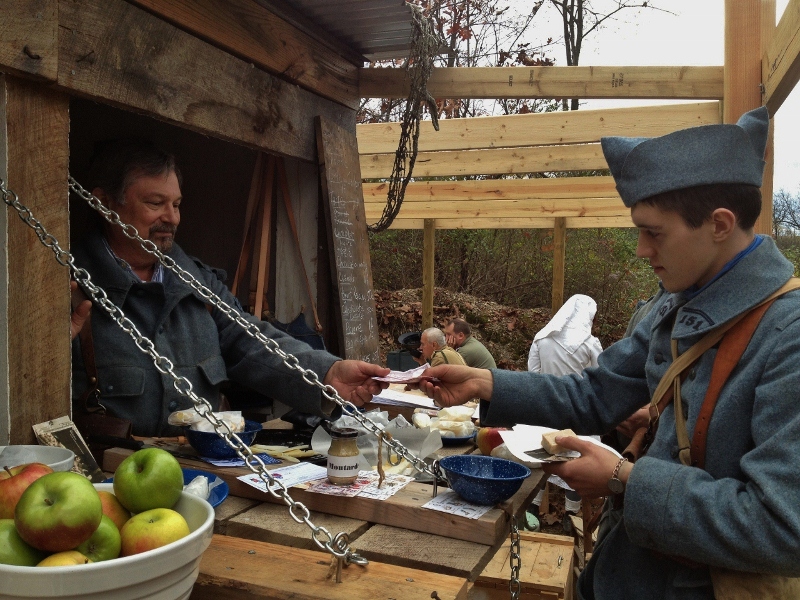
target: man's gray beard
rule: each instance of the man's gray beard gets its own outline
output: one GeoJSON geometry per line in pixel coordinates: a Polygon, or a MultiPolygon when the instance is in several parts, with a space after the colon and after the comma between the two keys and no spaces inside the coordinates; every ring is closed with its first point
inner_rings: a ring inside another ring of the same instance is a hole
{"type": "Polygon", "coordinates": [[[173,248],[174,238],[165,238],[167,239],[162,238],[157,240],[150,240],[153,242],[160,252],[164,253],[168,253],[173,248]]]}

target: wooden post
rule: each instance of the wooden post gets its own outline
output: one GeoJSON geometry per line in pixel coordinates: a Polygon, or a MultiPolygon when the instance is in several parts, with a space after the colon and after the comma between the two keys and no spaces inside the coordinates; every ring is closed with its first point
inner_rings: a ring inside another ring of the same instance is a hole
{"type": "Polygon", "coordinates": [[[424,219],[424,226],[423,253],[423,286],[422,309],[422,328],[425,329],[433,326],[434,269],[435,243],[435,219],[424,219]]]}
{"type": "MultiPolygon", "coordinates": [[[[70,306],[69,271],[57,263],[51,250],[42,246],[33,231],[19,219],[13,209],[5,209],[7,225],[5,240],[8,274],[6,323],[7,327],[8,368],[0,376],[8,385],[8,441],[13,444],[36,444],[32,425],[71,413],[70,375],[71,371],[69,322],[70,306]]],[[[8,186],[58,240],[63,249],[69,249],[69,217],[67,184],[69,149],[69,97],[38,83],[7,77],[0,87],[4,102],[0,143],[6,156],[8,186]]]]}
{"type": "Polygon", "coordinates": [[[551,309],[554,315],[563,304],[564,300],[565,265],[566,259],[566,218],[562,217],[556,217],[554,222],[553,235],[554,239],[553,260],[552,308],[551,309]]]}
{"type": "MultiPolygon", "coordinates": [[[[772,236],[773,230],[773,201],[774,153],[774,121],[770,128],[765,154],[765,166],[762,187],[762,206],[761,213],[755,225],[755,232],[772,236]]],[[[765,54],[776,28],[776,0],[761,0],[761,33],[759,58],[765,54]]],[[[762,69],[760,73],[764,74],[762,69]]]]}
{"type": "MultiPolygon", "coordinates": [[[[723,123],[735,123],[743,113],[762,105],[762,82],[761,59],[765,46],[762,42],[762,36],[774,30],[775,14],[775,0],[725,0],[725,45],[723,123]]],[[[768,166],[765,170],[765,185],[762,189],[763,206],[761,216],[755,226],[756,233],[772,234],[772,205],[772,172],[773,152],[771,138],[765,156],[768,166]]]]}

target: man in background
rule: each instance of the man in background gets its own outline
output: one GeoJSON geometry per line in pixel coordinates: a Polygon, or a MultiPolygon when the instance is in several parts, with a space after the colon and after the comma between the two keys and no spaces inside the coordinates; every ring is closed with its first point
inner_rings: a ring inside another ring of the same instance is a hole
{"type": "Polygon", "coordinates": [[[426,329],[422,332],[420,350],[422,354],[422,359],[428,361],[431,366],[437,366],[441,364],[447,364],[466,365],[464,359],[458,352],[447,345],[445,336],[442,331],[434,327],[426,329]]]}
{"type": "Polygon", "coordinates": [[[487,348],[472,335],[470,326],[466,321],[460,318],[452,318],[443,331],[446,337],[447,344],[456,350],[464,360],[467,366],[476,368],[489,369],[497,369],[495,361],[487,348]]]}

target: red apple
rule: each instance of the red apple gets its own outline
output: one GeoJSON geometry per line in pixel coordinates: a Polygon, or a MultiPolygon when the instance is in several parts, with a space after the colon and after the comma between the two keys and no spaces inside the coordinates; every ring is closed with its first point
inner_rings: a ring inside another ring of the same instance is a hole
{"type": "Polygon", "coordinates": [[[134,515],[130,518],[121,531],[122,546],[120,556],[129,556],[164,546],[180,539],[189,534],[190,530],[186,521],[182,515],[174,510],[163,508],[158,508],[134,515]]]}
{"type": "Polygon", "coordinates": [[[88,539],[94,532],[100,523],[102,515],[101,501],[97,492],[90,481],[83,476],[72,472],[56,472],[45,475],[33,482],[21,496],[15,510],[15,526],[21,538],[35,548],[51,552],[60,552],[73,549],[88,539]]]}
{"type": "Polygon", "coordinates": [[[120,531],[112,520],[107,516],[103,514],[100,524],[90,538],[75,548],[79,552],[88,558],[93,562],[99,562],[114,559],[119,556],[121,548],[121,538],[120,531]]]}
{"type": "Polygon", "coordinates": [[[13,467],[7,466],[0,468],[0,519],[13,519],[16,505],[23,492],[35,480],[54,471],[48,466],[41,463],[31,463],[13,467]]]}
{"type": "Polygon", "coordinates": [[[116,526],[118,530],[121,530],[127,520],[131,517],[131,513],[127,510],[111,492],[105,491],[98,491],[101,500],[102,510],[104,515],[109,517],[116,526]]]}
{"type": "Polygon", "coordinates": [[[115,496],[124,507],[133,513],[138,513],[157,508],[172,508],[180,498],[183,488],[183,472],[177,460],[165,450],[158,448],[147,448],[135,452],[122,461],[115,471],[113,486],[115,496]]]}
{"type": "Polygon", "coordinates": [[[12,519],[0,519],[0,564],[4,564],[18,566],[34,566],[46,557],[46,553],[36,549],[24,542],[19,536],[17,532],[12,519]]]}
{"type": "Polygon", "coordinates": [[[488,427],[483,427],[478,429],[476,437],[476,444],[483,455],[490,456],[492,450],[503,443],[503,440],[500,434],[500,431],[508,430],[506,428],[488,427]]]}
{"type": "Polygon", "coordinates": [[[42,567],[72,566],[79,565],[88,564],[92,562],[91,560],[76,550],[69,550],[56,553],[47,557],[35,566],[42,567]]]}

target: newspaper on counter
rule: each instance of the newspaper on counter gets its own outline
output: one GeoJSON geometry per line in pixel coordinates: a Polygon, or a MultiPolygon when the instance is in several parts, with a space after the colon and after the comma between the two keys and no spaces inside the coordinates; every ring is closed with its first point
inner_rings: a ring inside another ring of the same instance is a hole
{"type": "Polygon", "coordinates": [[[95,483],[102,483],[106,478],[74,423],[66,415],[52,420],[33,425],[33,429],[39,443],[43,445],[61,447],[71,450],[75,454],[74,465],[72,470],[83,475],[95,483]]]}

